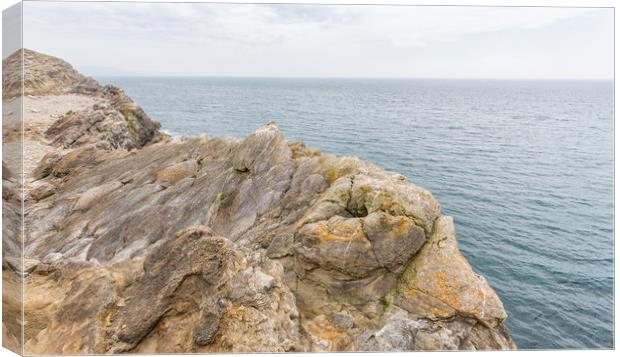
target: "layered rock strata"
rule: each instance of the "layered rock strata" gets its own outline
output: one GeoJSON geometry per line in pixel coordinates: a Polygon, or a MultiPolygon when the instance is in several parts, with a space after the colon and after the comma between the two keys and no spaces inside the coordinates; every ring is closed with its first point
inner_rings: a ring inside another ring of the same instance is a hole
{"type": "MultiPolygon", "coordinates": [[[[37,105],[54,96],[72,94],[93,99],[93,105],[68,110],[31,135],[49,148],[24,175],[25,216],[24,253],[28,263],[24,272],[25,352],[31,354],[80,354],[184,352],[389,351],[468,349],[509,349],[516,348],[504,325],[506,314],[500,300],[484,278],[476,274],[458,249],[453,220],[441,214],[441,207],[432,194],[398,175],[352,157],[338,157],[305,147],[302,142],[289,143],[274,123],[269,123],[243,140],[201,137],[172,140],[159,131],[159,126],[118,88],[100,86],[66,67],[63,61],[29,51],[30,74],[49,66],[59,70],[37,80],[25,81],[26,92],[42,96],[29,98],[37,105]]],[[[14,185],[16,176],[9,166],[3,165],[4,238],[3,278],[20,269],[10,261],[16,258],[10,246],[21,239],[10,232],[19,218],[14,185]]],[[[12,95],[11,75],[3,78],[3,88],[12,95]]],[[[3,325],[5,335],[16,334],[15,326],[3,325]]]]}

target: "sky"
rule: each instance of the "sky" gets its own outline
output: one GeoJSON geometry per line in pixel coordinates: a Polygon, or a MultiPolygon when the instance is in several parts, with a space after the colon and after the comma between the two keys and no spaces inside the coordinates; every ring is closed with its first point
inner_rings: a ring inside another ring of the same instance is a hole
{"type": "Polygon", "coordinates": [[[226,76],[294,77],[432,78],[613,79],[613,9],[557,8],[386,6],[209,4],[24,2],[24,47],[63,58],[87,75],[226,76]]]}

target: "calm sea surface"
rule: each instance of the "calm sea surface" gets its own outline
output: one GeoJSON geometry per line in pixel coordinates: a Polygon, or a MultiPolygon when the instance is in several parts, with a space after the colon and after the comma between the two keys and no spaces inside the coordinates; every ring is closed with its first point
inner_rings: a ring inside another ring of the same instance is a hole
{"type": "Polygon", "coordinates": [[[198,135],[244,137],[270,120],[275,120],[290,142],[301,138],[309,145],[334,154],[360,157],[383,168],[404,174],[413,182],[430,190],[442,205],[444,214],[454,216],[461,249],[476,271],[484,275],[499,294],[509,314],[507,325],[520,348],[612,348],[613,341],[613,83],[609,81],[497,81],[431,80],[176,78],[105,77],[99,80],[120,86],[171,134],[187,136],[198,135]]]}

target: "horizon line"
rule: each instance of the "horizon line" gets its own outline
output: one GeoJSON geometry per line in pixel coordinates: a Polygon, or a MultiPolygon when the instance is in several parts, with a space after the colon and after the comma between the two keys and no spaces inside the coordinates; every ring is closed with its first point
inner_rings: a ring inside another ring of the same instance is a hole
{"type": "Polygon", "coordinates": [[[355,80],[483,80],[494,81],[492,80],[505,81],[615,81],[615,77],[609,78],[568,78],[546,77],[534,78],[530,77],[526,78],[508,77],[377,77],[360,77],[338,76],[256,76],[252,75],[248,76],[230,75],[183,75],[161,74],[89,74],[84,71],[83,73],[92,77],[142,78],[209,78],[220,78],[225,79],[229,78],[236,79],[340,79],[344,80],[348,79],[355,80]]]}

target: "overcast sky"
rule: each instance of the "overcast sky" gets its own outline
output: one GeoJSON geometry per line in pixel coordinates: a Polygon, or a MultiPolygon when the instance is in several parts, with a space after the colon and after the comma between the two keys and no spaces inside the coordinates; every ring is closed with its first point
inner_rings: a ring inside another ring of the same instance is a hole
{"type": "Polygon", "coordinates": [[[338,77],[489,78],[613,78],[613,9],[374,6],[200,4],[130,3],[80,3],[24,2],[24,47],[61,57],[88,75],[162,75],[338,77]]]}

